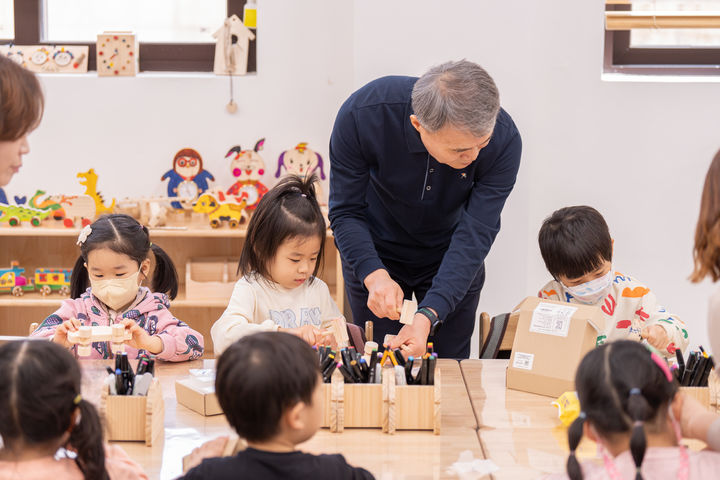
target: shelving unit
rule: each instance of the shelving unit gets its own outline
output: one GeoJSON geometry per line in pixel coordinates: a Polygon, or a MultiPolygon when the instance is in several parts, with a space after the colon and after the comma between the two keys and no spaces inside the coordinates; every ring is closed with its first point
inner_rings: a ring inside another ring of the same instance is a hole
{"type": "MultiPolygon", "coordinates": [[[[151,240],[165,250],[172,259],[177,270],[180,283],[180,291],[176,299],[171,302],[171,310],[176,317],[186,322],[204,335],[207,354],[212,353],[211,326],[220,316],[226,307],[229,300],[218,300],[186,299],[184,289],[185,271],[188,258],[215,256],[239,257],[246,234],[246,229],[231,229],[226,226],[214,230],[207,225],[195,225],[185,228],[175,227],[150,229],[151,240]]],[[[10,261],[17,260],[28,278],[33,276],[36,267],[57,267],[72,268],[79,254],[79,247],[75,244],[80,229],[45,227],[10,227],[2,225],[0,229],[0,268],[10,267],[10,261]]],[[[9,294],[0,294],[0,335],[27,335],[29,326],[33,322],[40,322],[59,307],[64,297],[54,292],[44,297],[38,292],[27,292],[19,298],[9,294]]],[[[331,234],[329,230],[325,239],[325,261],[319,275],[327,284],[341,312],[344,311],[344,289],[340,259],[331,234]]]]}

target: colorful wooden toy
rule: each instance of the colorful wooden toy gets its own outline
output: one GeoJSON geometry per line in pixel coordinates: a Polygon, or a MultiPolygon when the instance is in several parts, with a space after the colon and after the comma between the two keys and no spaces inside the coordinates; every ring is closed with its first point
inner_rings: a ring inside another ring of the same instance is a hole
{"type": "Polygon", "coordinates": [[[117,201],[113,198],[110,206],[105,206],[103,198],[101,194],[97,189],[97,183],[98,177],[92,168],[86,172],[77,173],[77,178],[81,179],[79,183],[87,188],[84,193],[92,198],[95,202],[95,213],[99,215],[106,213],[111,213],[117,201]]]}
{"type": "Polygon", "coordinates": [[[50,210],[44,211],[26,207],[22,207],[15,205],[4,205],[0,204],[0,222],[6,222],[11,226],[19,226],[24,221],[30,222],[30,223],[34,228],[40,225],[41,221],[49,216],[51,212],[50,210]]]}
{"type": "Polygon", "coordinates": [[[231,171],[233,175],[237,180],[227,191],[227,195],[233,196],[239,204],[244,199],[247,210],[254,210],[262,197],[268,190],[266,186],[260,181],[261,176],[265,174],[265,165],[262,157],[259,153],[264,147],[265,137],[257,141],[253,150],[244,150],[238,145],[231,148],[227,153],[225,158],[231,158],[231,171]]]}
{"type": "Polygon", "coordinates": [[[237,228],[245,216],[246,219],[248,215],[244,212],[245,206],[244,201],[239,204],[229,203],[220,203],[212,194],[202,194],[192,209],[196,212],[203,213],[207,213],[210,220],[210,224],[212,228],[219,228],[223,221],[227,221],[231,228],[237,228]]]}
{"type": "Polygon", "coordinates": [[[39,199],[46,193],[41,190],[37,190],[34,195],[30,198],[29,203],[30,207],[45,211],[50,210],[54,219],[63,221],[63,225],[69,228],[73,227],[78,223],[83,227],[90,224],[95,216],[95,200],[91,197],[86,195],[72,196],[49,196],[42,200],[39,199]]]}
{"type": "Polygon", "coordinates": [[[278,159],[278,167],[274,177],[280,178],[283,166],[288,174],[294,174],[303,177],[311,174],[317,170],[319,170],[320,179],[324,180],[326,178],[324,172],[322,155],[307,147],[307,142],[302,142],[297,144],[294,148],[282,152],[278,159]]]}
{"type": "Polygon", "coordinates": [[[60,295],[70,295],[70,281],[72,273],[72,269],[54,268],[36,268],[34,282],[36,287],[44,297],[54,291],[58,291],[60,295]]]}
{"type": "Polygon", "coordinates": [[[96,54],[97,62],[97,70],[98,76],[135,76],[139,70],[138,65],[138,47],[135,34],[128,32],[104,32],[97,36],[96,54]]]}
{"type": "Polygon", "coordinates": [[[7,293],[11,293],[15,296],[22,296],[27,291],[34,291],[34,286],[32,281],[23,276],[24,268],[19,267],[19,262],[15,261],[11,261],[10,268],[0,269],[0,292],[7,293]]]}
{"type": "Polygon", "coordinates": [[[4,55],[31,71],[38,73],[86,73],[89,47],[78,45],[58,45],[54,46],[44,45],[11,45],[0,45],[0,55],[4,55]]]}
{"type": "Polygon", "coordinates": [[[244,25],[237,15],[232,15],[224,21],[223,26],[212,35],[216,40],[215,54],[213,71],[217,75],[245,75],[247,72],[247,62],[249,50],[249,41],[255,39],[254,33],[244,25]]]}
{"type": "MultiPolygon", "coordinates": [[[[214,181],[215,179],[211,173],[203,169],[203,163],[202,158],[196,150],[189,148],[184,148],[177,152],[173,160],[173,168],[161,176],[161,181],[169,179],[167,191],[168,197],[183,197],[195,200],[209,188],[208,181],[214,181]]],[[[171,206],[176,209],[180,209],[184,208],[181,202],[174,201],[171,206]]]]}
{"type": "Polygon", "coordinates": [[[77,344],[77,352],[78,356],[90,356],[93,342],[104,342],[109,341],[111,344],[111,349],[112,353],[124,352],[124,342],[132,339],[132,335],[125,328],[123,324],[117,323],[109,326],[80,326],[76,332],[69,332],[67,336],[68,342],[73,344],[77,344]]]}
{"type": "Polygon", "coordinates": [[[399,318],[400,323],[412,325],[414,320],[414,316],[417,310],[417,301],[405,299],[402,306],[401,310],[400,319],[399,318]]]}

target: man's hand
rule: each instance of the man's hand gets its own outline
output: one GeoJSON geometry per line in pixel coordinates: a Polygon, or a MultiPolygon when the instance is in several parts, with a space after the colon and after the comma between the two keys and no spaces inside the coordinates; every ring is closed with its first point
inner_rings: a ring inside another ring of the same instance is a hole
{"type": "Polygon", "coordinates": [[[369,292],[368,300],[367,304],[372,313],[379,318],[388,318],[392,320],[399,320],[400,312],[404,296],[402,289],[390,276],[386,270],[382,269],[378,269],[370,274],[365,278],[364,283],[369,292]]]}
{"type": "Polygon", "coordinates": [[[407,347],[403,349],[403,356],[406,358],[410,356],[419,357],[425,353],[427,341],[430,329],[430,321],[424,314],[418,313],[414,316],[412,325],[404,325],[399,332],[391,342],[389,346],[392,349],[401,348],[403,345],[407,347]]]}
{"type": "Polygon", "coordinates": [[[670,341],[670,339],[665,329],[661,325],[653,325],[644,327],[641,331],[641,338],[646,339],[651,346],[661,351],[665,351],[670,341]]]}

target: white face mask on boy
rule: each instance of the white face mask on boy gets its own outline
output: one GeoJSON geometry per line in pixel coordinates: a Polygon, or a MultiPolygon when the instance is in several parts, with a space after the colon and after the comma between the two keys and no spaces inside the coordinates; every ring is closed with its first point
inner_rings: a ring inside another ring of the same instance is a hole
{"type": "Polygon", "coordinates": [[[614,273],[612,267],[604,276],[576,286],[569,286],[563,285],[566,291],[576,299],[581,302],[587,304],[595,304],[607,294],[612,284],[614,277],[614,273]]]}
{"type": "Polygon", "coordinates": [[[92,294],[113,310],[117,310],[122,307],[128,304],[137,296],[139,286],[138,279],[141,269],[126,278],[98,279],[90,279],[92,294]]]}

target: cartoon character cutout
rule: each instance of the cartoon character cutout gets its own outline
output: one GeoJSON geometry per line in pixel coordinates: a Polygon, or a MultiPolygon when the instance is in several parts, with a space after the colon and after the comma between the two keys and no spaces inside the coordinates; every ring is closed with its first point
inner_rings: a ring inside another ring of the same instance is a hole
{"type": "MultiPolygon", "coordinates": [[[[215,180],[214,176],[208,171],[203,169],[202,157],[195,149],[186,148],[177,152],[173,161],[173,168],[165,173],[161,178],[162,181],[169,178],[167,193],[169,197],[183,197],[191,199],[195,199],[209,188],[208,184],[208,180],[215,180]]],[[[172,202],[172,207],[178,209],[183,208],[180,202],[172,202]]]]}
{"type": "MultiPolygon", "coordinates": [[[[319,170],[319,179],[322,180],[326,179],[323,166],[323,160],[320,154],[307,147],[307,142],[302,142],[297,144],[294,148],[282,152],[278,159],[278,167],[274,177],[280,178],[283,166],[288,174],[293,174],[302,177],[306,177],[319,170]]],[[[321,187],[318,181],[315,186],[318,199],[323,198],[321,187]]]]}
{"type": "Polygon", "coordinates": [[[237,180],[225,193],[230,196],[235,197],[235,201],[239,203],[245,200],[247,210],[254,210],[260,200],[268,190],[266,186],[260,181],[261,176],[265,173],[265,165],[263,160],[258,152],[263,149],[265,138],[261,138],[252,150],[244,150],[238,145],[231,148],[227,153],[225,158],[231,158],[231,171],[233,175],[237,180]]]}

